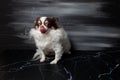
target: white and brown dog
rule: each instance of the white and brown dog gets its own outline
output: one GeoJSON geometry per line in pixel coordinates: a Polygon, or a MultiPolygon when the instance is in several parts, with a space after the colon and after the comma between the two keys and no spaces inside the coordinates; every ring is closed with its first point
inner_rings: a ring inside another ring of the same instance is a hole
{"type": "Polygon", "coordinates": [[[61,58],[64,52],[65,53],[70,53],[69,51],[71,46],[66,32],[65,31],[63,27],[58,27],[57,22],[58,22],[58,18],[53,18],[43,17],[39,17],[35,20],[35,24],[34,26],[30,31],[30,36],[33,37],[34,41],[35,39],[35,43],[37,48],[36,52],[33,57],[33,59],[36,59],[37,56],[37,59],[40,59],[40,62],[44,62],[46,57],[44,56],[51,54],[49,53],[54,53],[55,57],[55,59],[49,63],[52,64],[56,64],[61,58]]]}

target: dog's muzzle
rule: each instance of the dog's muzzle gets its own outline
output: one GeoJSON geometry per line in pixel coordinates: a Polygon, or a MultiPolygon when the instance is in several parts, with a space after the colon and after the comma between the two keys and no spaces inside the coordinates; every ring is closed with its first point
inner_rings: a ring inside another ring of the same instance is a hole
{"type": "Polygon", "coordinates": [[[47,30],[44,26],[40,26],[40,29],[41,33],[45,33],[47,30]]]}

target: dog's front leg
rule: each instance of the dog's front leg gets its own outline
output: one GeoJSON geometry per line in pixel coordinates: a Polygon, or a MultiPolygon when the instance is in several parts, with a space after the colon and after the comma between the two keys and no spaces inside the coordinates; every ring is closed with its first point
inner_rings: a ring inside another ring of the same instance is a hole
{"type": "Polygon", "coordinates": [[[40,59],[40,62],[44,62],[45,61],[45,55],[42,49],[41,48],[39,48],[36,51],[35,55],[33,56],[33,60],[40,59]],[[37,56],[38,56],[38,57],[37,56]],[[37,58],[36,57],[37,57],[37,58]]]}
{"type": "Polygon", "coordinates": [[[54,60],[49,63],[51,64],[57,64],[57,63],[61,58],[63,54],[62,47],[63,46],[59,45],[54,49],[55,53],[55,59],[54,60]]]}
{"type": "Polygon", "coordinates": [[[40,62],[44,62],[45,60],[45,55],[42,49],[40,48],[39,47],[38,51],[40,54],[40,62]]]}
{"type": "Polygon", "coordinates": [[[40,59],[40,52],[39,54],[38,49],[36,49],[36,53],[34,55],[32,59],[33,61],[36,60],[40,59]]]}

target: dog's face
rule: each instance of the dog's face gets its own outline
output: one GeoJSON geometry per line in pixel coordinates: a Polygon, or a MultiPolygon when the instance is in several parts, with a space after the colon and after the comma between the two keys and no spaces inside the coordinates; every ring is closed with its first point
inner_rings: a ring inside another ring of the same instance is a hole
{"type": "Polygon", "coordinates": [[[47,32],[48,29],[52,28],[57,29],[58,28],[57,24],[58,20],[58,18],[54,18],[42,17],[38,17],[35,21],[35,26],[34,27],[35,29],[39,29],[41,33],[43,33],[47,32]]]}

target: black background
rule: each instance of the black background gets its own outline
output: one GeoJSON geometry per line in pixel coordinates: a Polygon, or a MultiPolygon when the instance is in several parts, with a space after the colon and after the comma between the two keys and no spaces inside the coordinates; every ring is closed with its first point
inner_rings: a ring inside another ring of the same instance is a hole
{"type": "Polygon", "coordinates": [[[75,1],[69,0],[18,0],[2,0],[0,3],[0,46],[1,50],[4,49],[33,49],[35,48],[34,41],[29,39],[28,35],[29,29],[33,27],[34,23],[33,23],[36,18],[36,17],[40,16],[57,17],[59,18],[59,25],[64,26],[65,30],[67,31],[72,44],[72,48],[76,50],[104,50],[114,48],[114,49],[119,48],[120,42],[119,43],[120,35],[120,26],[119,28],[120,23],[119,22],[120,15],[119,9],[120,11],[119,0],[113,0],[115,1],[109,0],[73,0],[75,1]]]}

